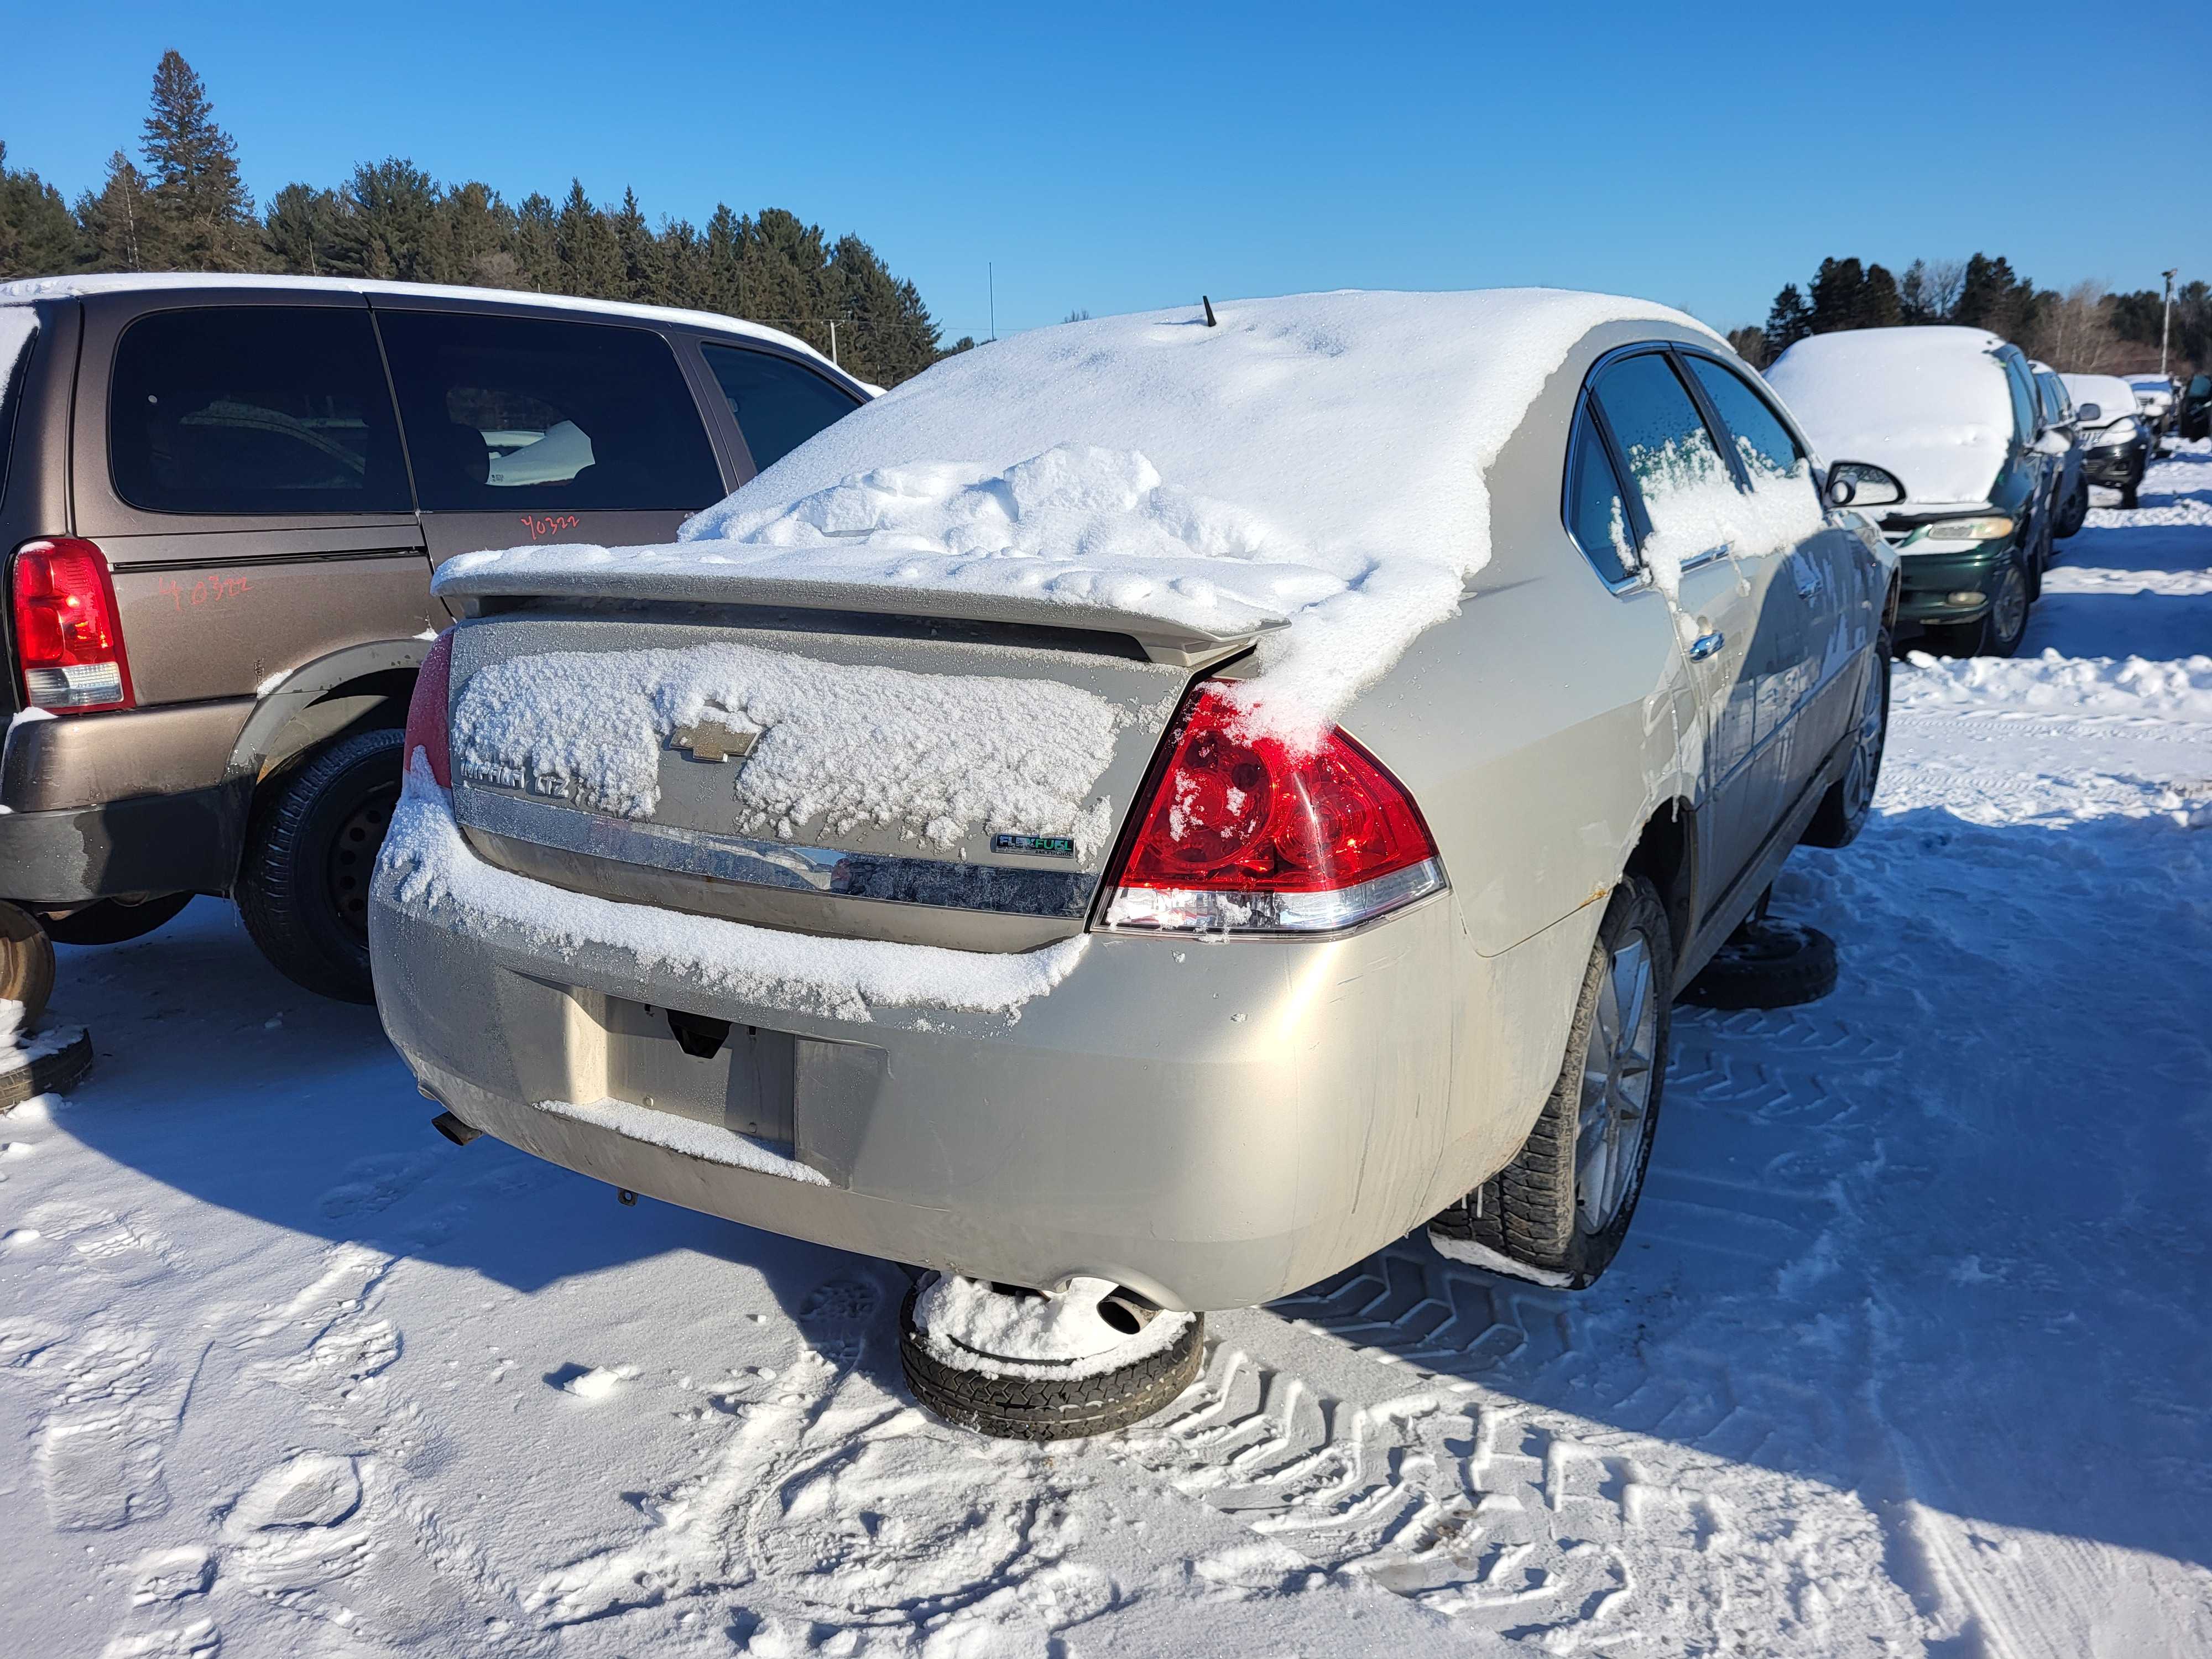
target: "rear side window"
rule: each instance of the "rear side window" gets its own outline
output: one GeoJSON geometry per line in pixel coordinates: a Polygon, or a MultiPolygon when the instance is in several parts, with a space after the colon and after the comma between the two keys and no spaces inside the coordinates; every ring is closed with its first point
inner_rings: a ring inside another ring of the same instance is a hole
{"type": "Polygon", "coordinates": [[[1685,354],[1689,368],[1720,416],[1749,476],[1755,483],[1764,478],[1786,478],[1795,473],[1805,455],[1793,437],[1765,399],[1739,375],[1716,360],[1685,354]]]}
{"type": "Polygon", "coordinates": [[[650,330],[524,318],[385,311],[378,313],[423,509],[435,511],[549,508],[621,510],[699,508],[720,497],[721,482],[697,408],[667,341],[650,330]]]}
{"type": "Polygon", "coordinates": [[[1619,360],[1601,370],[1592,384],[1630,474],[1627,483],[1636,490],[1656,531],[1665,532],[1677,516],[1669,505],[1717,487],[1735,490],[1734,479],[1690,395],[1665,355],[1654,352],[1619,360]]]}
{"type": "Polygon", "coordinates": [[[2039,375],[2036,377],[2048,422],[2057,422],[2069,418],[2071,414],[2070,401],[2063,384],[2055,375],[2039,375]]]}
{"type": "Polygon", "coordinates": [[[118,344],[110,394],[109,447],[118,495],[135,507],[161,513],[249,515],[410,511],[412,507],[383,367],[366,310],[253,306],[153,313],[128,325],[118,344]]]}
{"type": "Polygon", "coordinates": [[[757,468],[763,471],[808,439],[859,405],[847,392],[799,364],[766,352],[709,344],[702,348],[757,468]]]}
{"type": "Polygon", "coordinates": [[[2013,405],[2017,438],[2023,444],[2032,443],[2039,428],[2033,395],[2027,385],[2026,373],[2015,363],[2006,360],[2002,364],[2013,405]]]}
{"type": "Polygon", "coordinates": [[[1608,454],[1586,404],[1578,412],[1569,450],[1566,511],[1569,531],[1594,568],[1608,583],[1622,583],[1636,574],[1634,535],[1628,520],[1625,498],[1608,454]]]}

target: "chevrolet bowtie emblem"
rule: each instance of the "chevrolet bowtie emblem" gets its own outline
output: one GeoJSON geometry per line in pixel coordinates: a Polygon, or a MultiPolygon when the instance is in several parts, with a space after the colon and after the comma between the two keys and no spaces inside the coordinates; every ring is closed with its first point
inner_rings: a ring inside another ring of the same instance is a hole
{"type": "Polygon", "coordinates": [[[713,723],[678,728],[669,738],[669,748],[685,752],[695,761],[715,763],[749,757],[761,734],[757,729],[734,728],[713,723]]]}

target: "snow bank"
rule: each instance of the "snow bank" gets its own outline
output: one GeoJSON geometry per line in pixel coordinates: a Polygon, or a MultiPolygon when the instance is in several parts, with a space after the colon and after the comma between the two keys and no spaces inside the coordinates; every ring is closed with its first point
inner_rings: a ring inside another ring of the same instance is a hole
{"type": "Polygon", "coordinates": [[[374,881],[376,896],[430,924],[500,943],[520,938],[528,947],[571,958],[590,945],[627,954],[641,975],[657,971],[682,976],[707,994],[757,1006],[864,1023],[878,1006],[917,1006],[1012,1013],[1030,999],[1047,994],[1072,971],[1087,948],[1087,934],[1023,954],[996,954],[787,933],[647,906],[617,902],[553,887],[486,864],[468,849],[443,792],[418,760],[410,768],[379,859],[374,881]]]}
{"type": "Polygon", "coordinates": [[[2013,436],[2014,416],[2006,374],[1990,354],[2005,344],[1998,336],[1978,329],[1943,326],[1847,331],[1813,336],[1790,347],[1765,374],[1826,460],[1869,461],[1897,474],[1913,502],[1968,502],[1985,500],[2013,436]]]}
{"type": "Polygon", "coordinates": [[[659,801],[659,767],[668,739],[679,729],[710,726],[756,738],[734,784],[738,829],[789,838],[817,817],[841,836],[864,823],[892,826],[914,839],[952,846],[970,822],[988,830],[1073,836],[1088,855],[1112,830],[1106,804],[1083,805],[1111,760],[1123,713],[1097,694],[1048,681],[921,673],[878,666],[841,665],[732,643],[679,649],[526,656],[488,665],[470,677],[453,712],[452,744],[455,776],[568,799],[592,810],[647,818],[659,801]]]}
{"type": "Polygon", "coordinates": [[[1557,290],[1522,289],[1457,294],[1339,293],[1222,304],[1210,329],[1194,307],[1042,329],[952,357],[836,423],[684,527],[678,545],[640,551],[544,547],[465,556],[444,566],[441,579],[497,564],[519,571],[574,571],[616,559],[654,562],[695,574],[744,571],[1117,605],[1169,622],[1244,631],[1261,620],[1288,617],[1294,625],[1261,641],[1258,674],[1236,693],[1262,725],[1294,742],[1311,741],[1425,629],[1454,612],[1466,582],[1490,557],[1489,469],[1553,371],[1591,328],[1618,319],[1649,319],[1707,331],[1682,314],[1641,301],[1557,290]]]}
{"type": "Polygon", "coordinates": [[[2129,658],[2068,658],[2050,648],[2033,659],[1940,659],[1922,652],[1909,653],[1906,666],[1895,678],[1892,698],[1897,708],[1923,711],[1979,705],[2045,713],[2160,716],[2168,719],[2212,722],[2212,656],[2200,654],[2169,660],[2129,658]]]}
{"type": "Polygon", "coordinates": [[[1118,1288],[1109,1280],[1078,1277],[1060,1295],[1024,1297],[1003,1294],[987,1284],[957,1275],[938,1273],[927,1281],[915,1304],[915,1321],[933,1358],[957,1369],[1032,1376],[1083,1377],[1119,1369],[1170,1347],[1192,1321],[1188,1313],[1158,1312],[1134,1334],[1115,1329],[1100,1316],[1099,1304],[1118,1288]]]}

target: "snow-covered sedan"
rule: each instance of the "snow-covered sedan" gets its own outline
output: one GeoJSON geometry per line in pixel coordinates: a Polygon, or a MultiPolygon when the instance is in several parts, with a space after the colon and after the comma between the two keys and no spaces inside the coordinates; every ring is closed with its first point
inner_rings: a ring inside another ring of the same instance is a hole
{"type": "Polygon", "coordinates": [[[659,549],[525,548],[448,562],[437,589],[465,617],[430,653],[410,718],[410,776],[375,877],[370,931],[383,1021],[456,1140],[485,1132],[627,1190],[931,1270],[907,1309],[902,1354],[919,1396],[962,1422],[1037,1438],[1095,1431],[1156,1409],[1194,1374],[1203,1314],[1301,1288],[1425,1223],[1443,1247],[1547,1283],[1587,1285],[1619,1249],[1651,1155],[1673,996],[1753,911],[1795,843],[1849,842],[1867,816],[1886,731],[1893,555],[1869,524],[1828,501],[1898,493],[1877,465],[1824,479],[1793,419],[1721,341],[1680,313],[1607,296],[1530,290],[1425,295],[1333,294],[1091,322],[1034,332],[946,361],[805,445],[659,549]]]}

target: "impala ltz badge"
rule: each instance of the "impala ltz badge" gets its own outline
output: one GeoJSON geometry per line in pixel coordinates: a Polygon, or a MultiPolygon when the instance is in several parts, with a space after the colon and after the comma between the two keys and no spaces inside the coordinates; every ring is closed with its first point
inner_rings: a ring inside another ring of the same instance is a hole
{"type": "Polygon", "coordinates": [[[999,834],[993,836],[992,848],[996,853],[1066,858],[1073,858],[1075,849],[1072,838],[1067,836],[1017,834],[999,834]]]}

